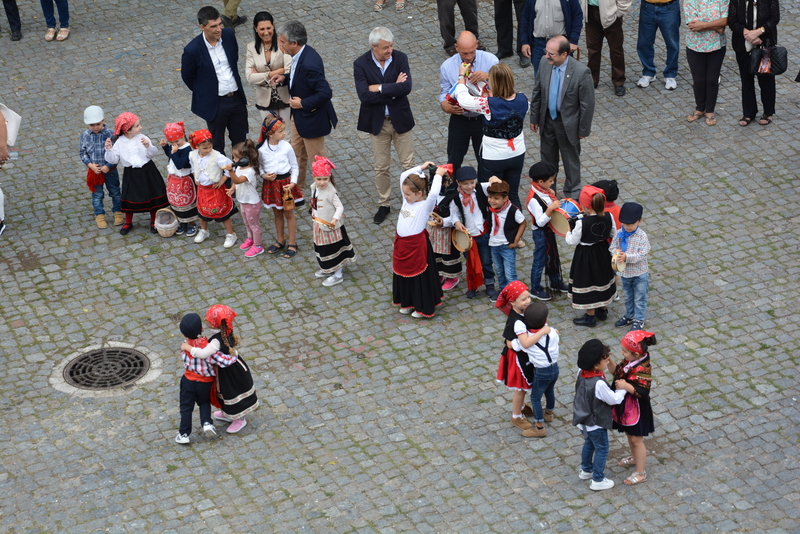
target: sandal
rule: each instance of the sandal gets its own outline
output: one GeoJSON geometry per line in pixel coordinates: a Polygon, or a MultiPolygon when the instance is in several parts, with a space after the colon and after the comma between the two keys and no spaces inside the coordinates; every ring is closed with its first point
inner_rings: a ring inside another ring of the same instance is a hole
{"type": "Polygon", "coordinates": [[[283,243],[281,243],[277,242],[273,244],[267,249],[267,253],[271,254],[275,254],[279,251],[285,246],[285,242],[283,243]]]}
{"type": "Polygon", "coordinates": [[[298,250],[298,246],[295,244],[289,244],[286,251],[283,255],[284,258],[291,258],[295,256],[297,254],[298,250]]]}
{"type": "Polygon", "coordinates": [[[376,2],[375,3],[373,8],[375,12],[380,12],[385,6],[385,0],[383,4],[376,2]]]}
{"type": "Polygon", "coordinates": [[[627,485],[636,485],[640,483],[646,482],[647,478],[647,473],[641,473],[635,472],[623,481],[627,485]]]}
{"type": "Polygon", "coordinates": [[[618,466],[623,467],[634,467],[635,465],[635,461],[633,457],[629,456],[624,458],[619,461],[618,466]]]}
{"type": "Polygon", "coordinates": [[[705,112],[696,111],[695,112],[687,117],[687,121],[691,123],[696,121],[705,115],[705,112]]]}
{"type": "Polygon", "coordinates": [[[50,42],[53,41],[56,35],[56,29],[54,28],[48,28],[47,30],[44,38],[46,42],[50,42]]]}
{"type": "Polygon", "coordinates": [[[716,125],[717,121],[714,115],[706,115],[705,120],[706,125],[708,126],[712,126],[716,125]]]}
{"type": "Polygon", "coordinates": [[[70,32],[70,28],[63,28],[63,27],[59,29],[56,39],[56,41],[61,42],[65,41],[69,36],[70,32]]]}
{"type": "Polygon", "coordinates": [[[404,11],[405,7],[405,1],[401,2],[397,2],[396,5],[396,12],[400,12],[404,11]]]}
{"type": "Polygon", "coordinates": [[[759,124],[763,126],[764,126],[768,125],[772,123],[772,118],[766,116],[762,116],[759,120],[759,124]]]}
{"type": "Polygon", "coordinates": [[[751,118],[743,117],[739,119],[738,123],[741,127],[745,127],[749,125],[752,121],[753,119],[751,118]]]}

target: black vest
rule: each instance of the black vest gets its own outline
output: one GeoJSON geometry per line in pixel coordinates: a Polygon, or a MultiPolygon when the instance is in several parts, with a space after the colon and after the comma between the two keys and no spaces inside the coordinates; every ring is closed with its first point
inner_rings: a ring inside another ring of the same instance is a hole
{"type": "MultiPolygon", "coordinates": [[[[517,232],[521,223],[517,223],[515,219],[515,215],[518,210],[513,204],[511,204],[507,213],[503,228],[503,232],[509,244],[513,243],[516,237],[517,232]]],[[[491,213],[492,218],[495,213],[491,213]]]]}
{"type": "MultiPolygon", "coordinates": [[[[464,210],[461,200],[461,196],[456,183],[454,183],[445,191],[443,200],[438,205],[438,213],[444,218],[450,217],[450,202],[454,202],[460,213],[461,221],[465,221],[464,210]]],[[[482,214],[485,221],[490,221],[488,199],[479,181],[474,191],[475,191],[477,201],[477,205],[482,214]]]]}
{"type": "Polygon", "coordinates": [[[573,425],[582,424],[588,426],[599,426],[606,429],[612,429],[612,419],[611,406],[598,398],[595,393],[596,382],[602,378],[597,376],[586,379],[578,375],[575,388],[575,393],[573,407],[573,425]]]}
{"type": "Polygon", "coordinates": [[[582,220],[582,230],[580,242],[588,244],[593,244],[604,240],[608,240],[611,236],[611,229],[614,224],[613,219],[610,213],[605,212],[602,217],[597,215],[591,215],[585,216],[582,220]]]}

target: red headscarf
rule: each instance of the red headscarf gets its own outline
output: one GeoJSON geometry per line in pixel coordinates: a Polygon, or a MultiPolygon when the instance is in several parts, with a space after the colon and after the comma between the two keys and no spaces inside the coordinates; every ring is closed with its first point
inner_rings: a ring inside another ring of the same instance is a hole
{"type": "Polygon", "coordinates": [[[206,141],[214,139],[211,134],[207,129],[195,130],[190,136],[189,139],[190,144],[193,149],[196,149],[198,145],[206,141]]]}
{"type": "Polygon", "coordinates": [[[164,132],[165,137],[168,142],[173,142],[185,136],[185,130],[183,121],[179,122],[173,123],[167,123],[165,127],[164,132]]]}
{"type": "Polygon", "coordinates": [[[528,291],[528,287],[521,281],[513,281],[504,288],[499,295],[495,304],[506,316],[508,316],[512,307],[513,303],[523,292],[528,291]]]}
{"type": "Polygon", "coordinates": [[[621,345],[632,352],[639,354],[644,354],[648,351],[641,346],[641,341],[655,335],[654,333],[642,330],[633,330],[635,331],[630,331],[621,339],[621,345]]]}
{"type": "Polygon", "coordinates": [[[206,319],[213,328],[220,329],[222,320],[225,320],[227,328],[226,334],[230,334],[232,331],[233,321],[237,314],[232,309],[225,305],[217,304],[208,309],[206,316],[206,319]]]}
{"type": "Polygon", "coordinates": [[[115,124],[114,135],[119,135],[123,134],[129,130],[139,119],[136,115],[130,112],[124,112],[116,117],[115,124]]]}
{"type": "Polygon", "coordinates": [[[331,176],[331,171],[336,168],[334,164],[328,159],[322,156],[316,155],[314,163],[312,165],[312,177],[331,176]]]}
{"type": "Polygon", "coordinates": [[[285,120],[276,113],[272,111],[268,111],[262,123],[259,138],[257,144],[259,148],[267,141],[269,135],[279,127],[279,125],[284,124],[285,120]]]}
{"type": "Polygon", "coordinates": [[[602,194],[605,200],[605,194],[603,190],[599,188],[589,185],[587,185],[582,188],[579,198],[579,202],[581,206],[585,209],[592,209],[592,199],[595,194],[602,194]]]}
{"type": "Polygon", "coordinates": [[[450,176],[453,176],[454,172],[454,168],[453,164],[448,163],[450,164],[446,164],[437,166],[439,168],[444,168],[450,176]]]}

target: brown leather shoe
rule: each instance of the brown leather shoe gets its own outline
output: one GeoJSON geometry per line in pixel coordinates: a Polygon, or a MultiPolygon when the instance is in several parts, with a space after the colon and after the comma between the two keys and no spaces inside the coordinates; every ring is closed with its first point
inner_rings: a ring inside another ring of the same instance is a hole
{"type": "Polygon", "coordinates": [[[527,404],[524,404],[521,411],[522,415],[527,416],[525,417],[530,417],[534,415],[534,411],[533,411],[531,406],[527,404]]]}
{"type": "Polygon", "coordinates": [[[544,421],[547,422],[552,422],[554,419],[554,413],[551,411],[545,409],[544,412],[544,421]]]}
{"type": "Polygon", "coordinates": [[[516,418],[512,417],[511,423],[521,430],[526,431],[532,427],[533,425],[523,417],[524,418],[516,418]]]}
{"type": "Polygon", "coordinates": [[[118,211],[114,213],[114,223],[113,221],[114,226],[121,226],[124,222],[125,218],[123,213],[118,211]]]}
{"type": "Polygon", "coordinates": [[[532,426],[531,428],[522,432],[522,436],[528,438],[534,437],[538,438],[545,437],[547,432],[545,428],[537,428],[536,426],[532,426]]]}
{"type": "Polygon", "coordinates": [[[104,214],[98,214],[100,215],[96,215],[96,223],[99,229],[107,229],[108,227],[104,214]]]}

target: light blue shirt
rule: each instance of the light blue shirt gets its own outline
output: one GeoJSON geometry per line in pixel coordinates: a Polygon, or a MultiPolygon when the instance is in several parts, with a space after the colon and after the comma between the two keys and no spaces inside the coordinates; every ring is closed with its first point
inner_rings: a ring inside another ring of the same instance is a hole
{"type": "MultiPolygon", "coordinates": [[[[303,45],[296,55],[292,56],[292,64],[297,65],[300,57],[305,48],[306,45],[303,45]]],[[[292,86],[295,69],[291,69],[289,75],[289,88],[293,87],[292,86]]]]}
{"type": "MultiPolygon", "coordinates": [[[[442,102],[445,98],[447,94],[458,82],[460,66],[462,62],[459,53],[444,61],[440,68],[440,92],[439,101],[442,102]]],[[[496,56],[488,52],[477,50],[475,59],[472,66],[472,71],[478,71],[488,73],[491,67],[499,62],[496,56]]],[[[464,116],[469,117],[473,117],[482,116],[478,113],[465,111],[464,116]]]]}
{"type": "MultiPolygon", "coordinates": [[[[558,97],[556,105],[556,109],[560,112],[560,110],[563,98],[563,85],[565,80],[565,76],[567,64],[571,57],[567,56],[567,58],[561,66],[557,67],[553,66],[550,79],[551,86],[555,77],[554,72],[556,69],[560,69],[559,78],[558,97]]],[[[548,91],[550,88],[548,86],[548,91]]]]}
{"type": "MultiPolygon", "coordinates": [[[[374,62],[381,72],[382,76],[385,76],[385,73],[389,66],[394,59],[390,56],[388,60],[385,61],[383,67],[381,64],[375,57],[373,53],[371,56],[374,62]]],[[[389,116],[388,106],[385,106],[385,116],[389,116]]],[[[379,87],[379,92],[382,92],[382,83],[379,87]]]]}

